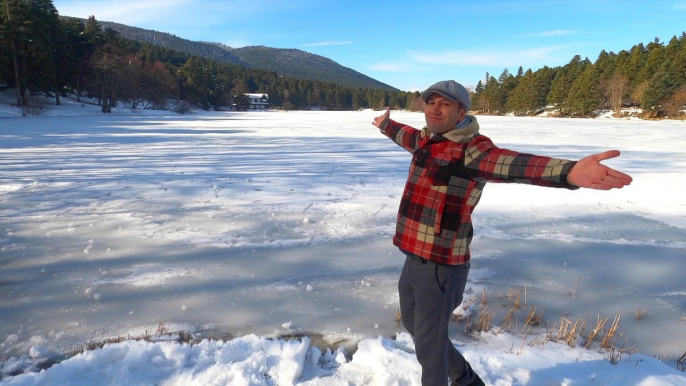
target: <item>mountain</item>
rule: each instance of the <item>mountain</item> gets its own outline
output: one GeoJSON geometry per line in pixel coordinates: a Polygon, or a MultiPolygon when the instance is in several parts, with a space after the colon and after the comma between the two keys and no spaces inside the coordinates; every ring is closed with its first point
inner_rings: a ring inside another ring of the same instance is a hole
{"type": "Polygon", "coordinates": [[[110,28],[116,31],[123,37],[129,39],[180,51],[192,55],[211,59],[219,62],[228,64],[250,66],[250,64],[241,61],[238,57],[222,47],[211,43],[197,42],[181,38],[171,34],[129,26],[117,23],[97,21],[104,28],[110,28]]]}
{"type": "Polygon", "coordinates": [[[117,23],[98,21],[103,28],[110,28],[116,31],[124,38],[172,49],[193,55],[210,59],[226,64],[239,65],[276,72],[281,76],[318,81],[330,82],[352,88],[377,89],[391,91],[398,91],[392,87],[347,67],[341,65],[332,60],[322,56],[313,54],[297,49],[286,49],[257,46],[234,48],[218,43],[193,41],[181,38],[171,34],[129,26],[117,23]]]}
{"type": "Polygon", "coordinates": [[[253,67],[266,70],[276,71],[279,75],[310,80],[331,82],[353,88],[367,88],[393,91],[398,90],[394,88],[347,67],[341,65],[332,60],[322,56],[313,54],[297,49],[284,49],[261,46],[251,46],[240,48],[232,48],[222,45],[216,44],[228,50],[242,61],[249,64],[253,67]]]}

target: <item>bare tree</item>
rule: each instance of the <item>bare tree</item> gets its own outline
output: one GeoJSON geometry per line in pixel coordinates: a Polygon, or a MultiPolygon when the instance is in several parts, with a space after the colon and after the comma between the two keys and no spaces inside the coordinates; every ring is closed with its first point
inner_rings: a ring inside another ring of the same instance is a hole
{"type": "Polygon", "coordinates": [[[146,99],[152,104],[153,108],[159,109],[165,107],[167,99],[172,97],[176,89],[176,81],[174,77],[164,65],[163,63],[157,61],[151,64],[146,64],[146,72],[148,81],[148,85],[144,93],[146,99]]]}
{"type": "Polygon", "coordinates": [[[665,104],[670,118],[683,119],[682,109],[686,107],[686,86],[682,86],[667,100],[665,104]]]}
{"type": "Polygon", "coordinates": [[[616,73],[606,82],[604,89],[604,94],[615,113],[616,118],[620,116],[621,110],[627,93],[628,79],[626,75],[616,73]]]}

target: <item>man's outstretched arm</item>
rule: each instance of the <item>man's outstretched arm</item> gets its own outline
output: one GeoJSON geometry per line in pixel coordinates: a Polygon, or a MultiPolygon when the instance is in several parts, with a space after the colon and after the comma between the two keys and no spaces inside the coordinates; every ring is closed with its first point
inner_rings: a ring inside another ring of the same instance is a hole
{"type": "Polygon", "coordinates": [[[382,115],[375,118],[372,123],[374,126],[381,129],[383,124],[386,120],[390,119],[390,107],[387,107],[385,111],[382,115]]]}
{"type": "Polygon", "coordinates": [[[605,151],[605,152],[588,156],[578,161],[571,169],[567,177],[567,182],[572,185],[587,188],[602,190],[609,190],[613,188],[621,188],[632,183],[632,178],[628,175],[606,166],[599,162],[604,160],[614,158],[620,155],[620,151],[616,150],[605,151]]]}
{"type": "Polygon", "coordinates": [[[464,166],[468,176],[475,181],[520,183],[561,188],[576,189],[580,187],[593,189],[608,190],[614,188],[620,188],[631,183],[632,177],[601,164],[600,161],[619,156],[619,151],[614,150],[588,156],[578,161],[567,160],[516,152],[511,150],[498,148],[486,136],[477,136],[470,143],[465,152],[464,166]]]}
{"type": "Polygon", "coordinates": [[[376,127],[380,129],[381,133],[385,135],[402,147],[410,152],[414,152],[416,149],[421,136],[421,131],[409,126],[390,120],[390,108],[387,107],[383,115],[375,118],[372,123],[376,127]]]}

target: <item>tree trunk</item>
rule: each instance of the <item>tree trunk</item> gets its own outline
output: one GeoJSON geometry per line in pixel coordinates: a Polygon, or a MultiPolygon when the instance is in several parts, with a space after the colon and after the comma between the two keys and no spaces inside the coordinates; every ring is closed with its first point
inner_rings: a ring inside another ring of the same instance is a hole
{"type": "Polygon", "coordinates": [[[103,65],[103,73],[102,88],[101,92],[102,110],[101,108],[102,113],[107,113],[108,111],[108,97],[106,93],[106,66],[103,65]]]}
{"type": "MultiPolygon", "coordinates": [[[[28,100],[26,86],[25,84],[21,84],[20,89],[20,94],[22,98],[22,106],[27,107],[28,107],[28,100]]],[[[23,67],[23,72],[24,78],[27,73],[26,66],[26,61],[23,61],[22,65],[23,67]]]]}
{"type": "MultiPolygon", "coordinates": [[[[16,52],[16,46],[13,37],[11,40],[11,47],[13,58],[14,69],[15,85],[17,97],[17,106],[24,106],[24,101],[22,97],[22,94],[20,90],[20,86],[18,68],[18,62],[16,52]]],[[[8,24],[11,20],[11,16],[9,6],[9,2],[7,1],[5,2],[6,6],[8,24]]]]}

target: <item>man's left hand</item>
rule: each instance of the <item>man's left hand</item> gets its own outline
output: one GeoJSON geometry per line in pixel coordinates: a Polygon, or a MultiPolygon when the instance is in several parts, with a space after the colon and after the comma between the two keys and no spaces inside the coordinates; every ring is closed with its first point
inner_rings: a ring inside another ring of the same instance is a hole
{"type": "Polygon", "coordinates": [[[390,115],[390,107],[386,107],[384,114],[380,116],[375,118],[372,123],[372,124],[378,128],[381,128],[382,123],[387,119],[389,119],[390,115]]]}
{"type": "Polygon", "coordinates": [[[578,161],[569,173],[567,179],[570,184],[580,187],[602,190],[609,190],[613,188],[620,188],[631,183],[633,179],[628,175],[601,164],[600,161],[616,157],[620,155],[619,150],[611,150],[605,152],[588,156],[578,161]]]}

